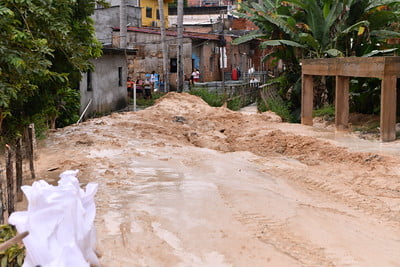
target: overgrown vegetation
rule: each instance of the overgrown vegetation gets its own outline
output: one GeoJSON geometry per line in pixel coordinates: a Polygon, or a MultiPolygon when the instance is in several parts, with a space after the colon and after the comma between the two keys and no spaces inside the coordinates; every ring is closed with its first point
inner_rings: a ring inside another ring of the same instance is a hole
{"type": "Polygon", "coordinates": [[[334,117],[335,115],[335,109],[333,105],[326,105],[319,109],[313,110],[313,116],[316,117],[334,117]]]}
{"type": "MultiPolygon", "coordinates": [[[[148,107],[154,105],[155,101],[160,98],[164,95],[165,95],[165,93],[159,92],[155,92],[151,95],[153,96],[149,99],[141,98],[137,98],[136,102],[138,107],[148,107]]],[[[133,101],[132,99],[131,102],[133,101]]]]}
{"type": "Polygon", "coordinates": [[[225,103],[226,97],[221,94],[219,94],[215,92],[209,92],[207,89],[203,88],[198,89],[194,88],[189,92],[189,93],[200,97],[211,106],[214,107],[219,107],[223,105],[225,103]]]}
{"type": "Polygon", "coordinates": [[[281,117],[283,121],[290,122],[294,122],[294,119],[287,102],[281,101],[283,100],[271,99],[267,99],[266,103],[261,99],[260,98],[257,102],[257,108],[260,112],[264,112],[268,110],[272,111],[276,114],[281,117]]]}
{"type": "Polygon", "coordinates": [[[223,94],[219,94],[216,92],[211,92],[207,90],[209,89],[203,88],[193,88],[189,93],[200,97],[207,103],[211,106],[214,107],[220,107],[226,103],[228,108],[232,110],[236,111],[243,107],[244,105],[249,104],[246,98],[243,102],[242,97],[238,96],[233,96],[235,97],[229,98],[223,94]]]}
{"type": "MultiPolygon", "coordinates": [[[[25,247],[22,245],[16,244],[4,251],[0,251],[0,267],[13,267],[22,266],[24,258],[25,258],[25,247]]],[[[16,236],[17,233],[14,227],[10,225],[0,225],[0,243],[3,243],[8,240],[15,236],[16,236]]]]}
{"type": "Polygon", "coordinates": [[[79,110],[79,93],[77,89],[82,73],[92,68],[89,59],[101,56],[101,46],[94,36],[93,20],[89,17],[94,11],[95,0],[79,0],[75,1],[59,0],[27,1],[1,0],[0,5],[0,135],[0,142],[12,142],[16,137],[21,136],[26,126],[31,123],[52,128],[56,126],[61,127],[76,121],[79,110]]]}
{"type": "MultiPolygon", "coordinates": [[[[294,117],[299,113],[300,104],[301,72],[300,60],[306,58],[316,58],[349,56],[368,57],[378,55],[392,55],[397,52],[399,46],[398,42],[387,42],[393,38],[399,38],[400,18],[399,13],[400,5],[398,1],[355,0],[306,0],[302,1],[294,0],[266,0],[262,1],[242,2],[240,11],[234,14],[253,22],[260,29],[235,40],[236,44],[255,39],[262,40],[261,47],[270,49],[263,60],[271,60],[275,64],[281,59],[284,67],[279,76],[285,78],[288,82],[281,90],[280,94],[287,103],[294,117]]],[[[351,110],[375,114],[377,106],[379,109],[379,100],[376,96],[381,86],[370,79],[360,79],[358,83],[352,83],[351,91],[353,95],[351,110]]],[[[334,98],[334,83],[323,77],[315,81],[314,104],[317,109],[327,104],[331,104],[334,98]]]]}

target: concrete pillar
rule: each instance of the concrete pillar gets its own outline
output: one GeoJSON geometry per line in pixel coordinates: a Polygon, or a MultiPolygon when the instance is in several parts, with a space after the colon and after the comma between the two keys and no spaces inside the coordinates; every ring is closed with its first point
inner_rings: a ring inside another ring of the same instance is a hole
{"type": "Polygon", "coordinates": [[[395,127],[396,121],[396,84],[397,80],[396,76],[385,75],[382,80],[381,93],[381,103],[380,124],[380,128],[381,141],[392,141],[396,139],[396,131],[395,127]]]}
{"type": "Polygon", "coordinates": [[[301,116],[301,123],[305,125],[309,125],[312,126],[313,124],[312,112],[313,110],[313,76],[309,75],[304,75],[303,73],[302,78],[302,95],[301,116]]]}
{"type": "Polygon", "coordinates": [[[336,83],[335,106],[335,122],[336,130],[341,131],[348,129],[349,111],[349,77],[340,76],[336,76],[336,83]]]}

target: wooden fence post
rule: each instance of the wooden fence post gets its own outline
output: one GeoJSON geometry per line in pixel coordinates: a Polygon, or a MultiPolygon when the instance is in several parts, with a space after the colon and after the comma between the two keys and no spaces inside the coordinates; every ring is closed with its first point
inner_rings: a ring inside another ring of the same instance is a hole
{"type": "Polygon", "coordinates": [[[22,166],[23,162],[22,151],[22,139],[20,138],[18,138],[16,144],[15,155],[15,159],[16,179],[16,189],[17,201],[22,201],[23,197],[21,188],[23,179],[23,170],[22,166]]]}
{"type": "Polygon", "coordinates": [[[30,170],[31,174],[31,178],[34,179],[36,178],[35,175],[34,161],[35,157],[35,130],[34,125],[33,123],[29,125],[28,130],[28,148],[29,154],[28,152],[30,170]]]}
{"type": "Polygon", "coordinates": [[[13,170],[12,153],[11,149],[9,145],[6,145],[5,155],[6,157],[6,174],[7,194],[7,204],[8,215],[9,217],[12,212],[14,212],[14,187],[13,170]]]}
{"type": "Polygon", "coordinates": [[[1,168],[1,164],[0,167],[0,224],[4,224],[4,214],[5,210],[4,195],[4,188],[5,190],[4,183],[4,177],[3,172],[4,174],[4,169],[1,168]]]}

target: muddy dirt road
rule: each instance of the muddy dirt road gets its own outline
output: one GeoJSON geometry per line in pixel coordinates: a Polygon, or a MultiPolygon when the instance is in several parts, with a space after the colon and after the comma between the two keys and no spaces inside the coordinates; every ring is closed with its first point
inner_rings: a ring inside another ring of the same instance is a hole
{"type": "Polygon", "coordinates": [[[92,120],[52,132],[39,152],[38,169],[39,177],[55,182],[59,173],[67,169],[79,169],[81,183],[92,181],[99,183],[99,191],[96,196],[97,213],[96,220],[98,246],[103,266],[400,266],[400,146],[399,142],[387,144],[361,140],[347,135],[339,136],[329,130],[283,123],[273,113],[248,114],[210,107],[199,98],[185,94],[170,93],[154,106],[143,111],[122,113],[92,120]],[[57,171],[46,171],[57,166],[57,171]]]}

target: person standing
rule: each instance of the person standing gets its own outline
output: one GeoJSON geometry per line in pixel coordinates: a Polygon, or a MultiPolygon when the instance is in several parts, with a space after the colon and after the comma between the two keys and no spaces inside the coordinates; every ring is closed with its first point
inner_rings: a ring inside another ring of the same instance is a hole
{"type": "Polygon", "coordinates": [[[151,75],[150,73],[150,77],[149,81],[151,86],[151,91],[154,92],[156,80],[157,80],[156,76],[155,71],[152,71],[151,75]]]}
{"type": "Polygon", "coordinates": [[[133,89],[134,83],[131,79],[131,77],[129,77],[128,76],[126,85],[127,87],[127,92],[128,98],[132,98],[133,96],[133,89]]]}
{"type": "Polygon", "coordinates": [[[193,85],[195,82],[199,82],[200,73],[198,69],[194,69],[194,71],[193,71],[191,76],[192,76],[193,81],[193,85]]]}

